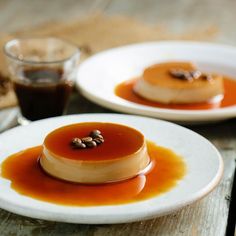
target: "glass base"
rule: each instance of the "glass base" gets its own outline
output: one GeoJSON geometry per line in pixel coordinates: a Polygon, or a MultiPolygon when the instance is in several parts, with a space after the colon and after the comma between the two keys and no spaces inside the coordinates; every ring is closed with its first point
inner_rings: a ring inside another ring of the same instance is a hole
{"type": "Polygon", "coordinates": [[[19,113],[17,118],[18,124],[19,124],[24,126],[29,124],[30,122],[31,124],[31,121],[27,119],[20,114],[19,113]]]}

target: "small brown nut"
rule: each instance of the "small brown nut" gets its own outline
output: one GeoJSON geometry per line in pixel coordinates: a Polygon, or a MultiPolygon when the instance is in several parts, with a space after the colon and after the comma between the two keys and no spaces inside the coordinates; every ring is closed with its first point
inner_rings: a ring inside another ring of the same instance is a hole
{"type": "Polygon", "coordinates": [[[211,81],[213,79],[211,75],[207,74],[203,74],[202,77],[203,80],[211,81]]]}
{"type": "Polygon", "coordinates": [[[97,143],[94,141],[89,141],[91,142],[87,142],[86,145],[87,147],[92,148],[97,146],[97,143]]]}
{"type": "Polygon", "coordinates": [[[193,79],[192,75],[188,72],[185,73],[185,78],[183,78],[187,81],[191,81],[189,82],[193,81],[194,77],[193,79]]]}
{"type": "Polygon", "coordinates": [[[102,143],[104,143],[104,139],[102,138],[96,138],[92,140],[95,141],[98,145],[102,143]]]}
{"type": "Polygon", "coordinates": [[[95,138],[99,135],[101,135],[101,131],[97,130],[93,130],[90,132],[90,136],[93,138],[95,138]]]}
{"type": "Polygon", "coordinates": [[[192,76],[191,72],[181,69],[171,69],[170,68],[169,73],[173,78],[181,79],[180,80],[192,81],[194,77],[192,76]]]}
{"type": "Polygon", "coordinates": [[[81,139],[83,143],[91,142],[93,140],[92,137],[85,137],[81,139]]]}
{"type": "Polygon", "coordinates": [[[86,147],[87,146],[83,143],[77,143],[73,145],[73,148],[80,149],[85,149],[86,147]]]}
{"type": "Polygon", "coordinates": [[[170,68],[169,73],[172,77],[182,79],[186,79],[186,71],[181,69],[171,69],[170,68]]]}
{"type": "Polygon", "coordinates": [[[96,138],[103,139],[105,138],[101,135],[95,135],[97,136],[93,138],[96,138]]]}
{"type": "Polygon", "coordinates": [[[81,143],[82,142],[80,138],[73,138],[71,142],[72,144],[81,143]]]}
{"type": "Polygon", "coordinates": [[[197,79],[203,74],[198,70],[194,70],[196,71],[190,71],[190,75],[195,79],[197,79]]]}

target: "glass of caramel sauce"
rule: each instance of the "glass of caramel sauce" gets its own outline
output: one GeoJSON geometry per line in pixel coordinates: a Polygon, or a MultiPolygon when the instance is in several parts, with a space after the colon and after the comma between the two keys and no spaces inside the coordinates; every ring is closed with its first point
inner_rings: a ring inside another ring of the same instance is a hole
{"type": "Polygon", "coordinates": [[[21,113],[18,118],[18,122],[23,125],[35,120],[62,115],[65,111],[72,89],[74,80],[76,75],[76,71],[80,55],[79,49],[74,45],[61,39],[55,38],[24,38],[20,39],[15,39],[10,41],[5,44],[4,50],[8,63],[9,72],[18,101],[21,113]]]}

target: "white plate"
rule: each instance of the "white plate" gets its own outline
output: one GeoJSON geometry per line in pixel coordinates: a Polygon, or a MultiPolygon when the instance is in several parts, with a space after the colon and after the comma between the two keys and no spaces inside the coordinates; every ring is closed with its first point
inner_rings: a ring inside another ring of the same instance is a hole
{"type": "Polygon", "coordinates": [[[207,72],[214,72],[231,76],[236,78],[236,47],[206,43],[183,41],[164,41],[162,42],[154,42],[130,45],[113,49],[99,53],[91,57],[83,63],[81,65],[78,72],[77,82],[77,86],[85,97],[98,104],[111,109],[123,112],[144,115],[178,122],[197,123],[222,120],[234,117],[236,117],[236,106],[209,110],[182,110],[158,108],[142,105],[127,101],[118,97],[114,93],[115,86],[121,82],[138,76],[142,74],[144,68],[153,64],[165,61],[191,61],[197,64],[200,70],[207,72]]]}
{"type": "Polygon", "coordinates": [[[183,157],[188,169],[187,173],[177,186],[163,194],[145,201],[129,204],[109,206],[91,207],[72,207],[53,204],[33,199],[19,194],[10,188],[10,181],[0,177],[0,207],[4,209],[21,215],[48,220],[76,223],[103,224],[131,222],[155,217],[168,214],[196,201],[210,192],[219,183],[223,170],[222,160],[216,148],[207,140],[194,132],[180,126],[167,122],[154,119],[135,116],[108,114],[85,114],[83,115],[74,115],[42,120],[23,127],[18,127],[8,131],[0,135],[0,164],[8,155],[29,147],[41,144],[46,134],[56,128],[67,124],[86,121],[91,121],[114,122],[128,125],[136,128],[142,132],[147,139],[151,140],[164,147],[170,148],[183,157]]]}

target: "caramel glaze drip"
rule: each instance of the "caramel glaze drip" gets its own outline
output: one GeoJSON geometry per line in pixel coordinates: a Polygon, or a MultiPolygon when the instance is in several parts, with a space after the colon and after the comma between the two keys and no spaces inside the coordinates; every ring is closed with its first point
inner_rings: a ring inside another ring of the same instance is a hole
{"type": "Polygon", "coordinates": [[[137,80],[138,79],[132,79],[121,83],[116,86],[115,89],[114,93],[119,97],[127,101],[135,103],[152,107],[171,109],[190,110],[205,110],[218,108],[222,108],[236,105],[236,80],[232,79],[228,77],[224,77],[224,95],[223,99],[219,102],[215,103],[205,102],[206,103],[188,104],[163,104],[156,102],[150,101],[139,96],[135,93],[134,94],[133,88],[137,80]]]}
{"type": "Polygon", "coordinates": [[[169,149],[158,146],[151,142],[147,142],[148,152],[153,163],[153,167],[148,173],[139,175],[128,180],[115,183],[95,185],[87,185],[71,183],[54,178],[44,173],[44,171],[39,167],[38,158],[43,150],[41,146],[30,148],[15,154],[6,159],[2,164],[1,169],[1,176],[11,181],[11,187],[20,194],[39,200],[56,204],[80,206],[94,206],[105,205],[122,204],[140,201],[154,197],[164,193],[175,187],[184,176],[186,172],[186,167],[182,158],[169,149]]]}

